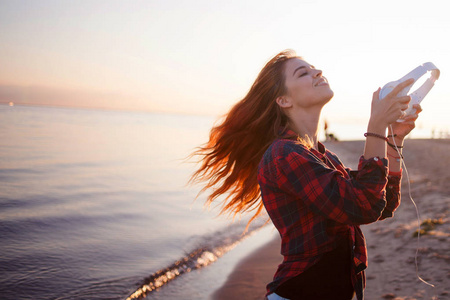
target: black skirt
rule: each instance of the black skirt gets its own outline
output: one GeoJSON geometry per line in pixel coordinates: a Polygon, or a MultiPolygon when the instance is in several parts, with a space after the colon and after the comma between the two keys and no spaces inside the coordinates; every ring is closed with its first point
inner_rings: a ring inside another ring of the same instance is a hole
{"type": "Polygon", "coordinates": [[[323,255],[323,256],[317,263],[307,270],[299,275],[290,279],[281,285],[276,289],[275,293],[282,297],[294,300],[351,300],[354,294],[354,290],[351,281],[351,251],[347,236],[339,241],[336,249],[323,255]]]}

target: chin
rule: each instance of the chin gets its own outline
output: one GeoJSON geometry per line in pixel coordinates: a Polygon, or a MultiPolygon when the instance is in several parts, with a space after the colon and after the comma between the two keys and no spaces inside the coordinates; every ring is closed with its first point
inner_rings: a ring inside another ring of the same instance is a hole
{"type": "Polygon", "coordinates": [[[330,88],[326,94],[325,94],[323,98],[324,100],[324,104],[329,102],[333,97],[334,95],[334,93],[330,88]]]}

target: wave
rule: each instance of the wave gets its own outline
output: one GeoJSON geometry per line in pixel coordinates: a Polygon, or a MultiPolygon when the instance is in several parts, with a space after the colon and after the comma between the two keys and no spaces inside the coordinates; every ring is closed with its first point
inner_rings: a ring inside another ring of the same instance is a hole
{"type": "Polygon", "coordinates": [[[244,234],[244,226],[241,224],[233,224],[221,231],[208,235],[202,237],[203,245],[194,249],[169,266],[159,270],[142,280],[137,289],[125,299],[130,300],[141,299],[182,275],[207,266],[218,260],[222,256],[231,250],[242,241],[267,225],[267,221],[260,219],[252,222],[248,230],[244,234]]]}

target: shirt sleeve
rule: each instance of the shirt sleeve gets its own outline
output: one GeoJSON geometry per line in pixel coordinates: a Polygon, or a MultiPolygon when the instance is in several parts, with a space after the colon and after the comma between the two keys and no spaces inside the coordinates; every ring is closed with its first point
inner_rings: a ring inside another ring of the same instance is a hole
{"type": "MultiPolygon", "coordinates": [[[[380,218],[386,206],[387,159],[375,157],[367,160],[361,157],[359,162],[358,171],[355,177],[346,176],[340,171],[329,167],[304,146],[289,141],[276,143],[272,151],[272,158],[274,162],[269,170],[276,182],[276,186],[285,192],[295,197],[298,201],[302,201],[312,210],[317,213],[341,223],[358,225],[374,222],[380,218]]],[[[388,209],[385,216],[389,214],[388,209]]]]}
{"type": "Polygon", "coordinates": [[[393,217],[395,210],[399,207],[401,200],[401,172],[389,172],[387,185],[386,192],[386,199],[387,203],[385,208],[382,213],[380,220],[386,218],[393,217]]]}

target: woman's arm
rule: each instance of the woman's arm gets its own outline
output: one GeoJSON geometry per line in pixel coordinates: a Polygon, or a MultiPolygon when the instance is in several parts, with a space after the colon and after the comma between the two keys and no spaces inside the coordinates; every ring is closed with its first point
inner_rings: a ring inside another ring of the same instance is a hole
{"type": "Polygon", "coordinates": [[[272,195],[272,199],[265,198],[267,202],[285,203],[287,198],[302,202],[314,212],[341,223],[350,224],[365,224],[377,221],[381,216],[386,204],[387,164],[387,160],[383,158],[360,159],[358,170],[353,178],[334,168],[328,166],[305,147],[294,142],[285,140],[274,143],[261,161],[258,177],[261,189],[272,195]]]}
{"type": "Polygon", "coordinates": [[[396,122],[389,126],[388,134],[389,138],[387,150],[387,155],[389,163],[389,173],[386,191],[386,199],[387,203],[380,219],[388,218],[393,216],[394,212],[400,204],[400,189],[402,169],[401,161],[403,146],[403,142],[407,134],[408,134],[415,128],[415,121],[418,117],[418,115],[422,110],[419,104],[413,106],[416,110],[416,114],[406,117],[404,122],[396,122]]]}
{"type": "MultiPolygon", "coordinates": [[[[404,110],[408,109],[408,104],[410,100],[410,96],[404,96],[398,97],[397,94],[414,81],[410,79],[396,86],[391,93],[390,93],[384,98],[380,100],[379,95],[380,89],[374,92],[372,102],[371,114],[367,129],[369,133],[377,134],[384,137],[386,133],[386,128],[402,116],[404,110]]],[[[373,136],[367,136],[364,152],[364,157],[367,159],[374,157],[380,157],[378,158],[386,157],[386,142],[381,138],[373,136]]]]}
{"type": "Polygon", "coordinates": [[[403,122],[395,122],[388,127],[389,144],[390,144],[387,148],[387,155],[389,162],[389,170],[392,172],[401,172],[401,161],[400,159],[402,155],[403,145],[404,140],[407,135],[415,128],[415,122],[419,114],[423,110],[419,104],[415,104],[412,108],[416,109],[416,113],[412,115],[406,117],[403,122]],[[397,146],[397,150],[395,147],[392,146],[397,146]]]}

